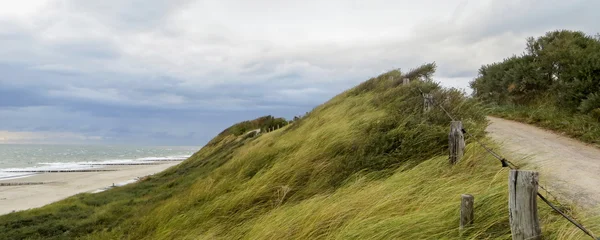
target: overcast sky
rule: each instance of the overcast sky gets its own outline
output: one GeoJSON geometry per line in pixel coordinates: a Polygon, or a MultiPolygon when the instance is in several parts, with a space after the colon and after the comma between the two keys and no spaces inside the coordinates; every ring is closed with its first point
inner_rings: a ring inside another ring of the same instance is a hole
{"type": "Polygon", "coordinates": [[[397,68],[407,70],[423,63],[435,61],[438,65],[436,80],[447,86],[467,88],[480,66],[523,52],[526,38],[557,29],[581,30],[589,34],[600,33],[600,0],[555,1],[549,0],[448,1],[443,0],[400,1],[396,0],[345,1],[310,0],[296,1],[274,0],[233,1],[139,0],[0,0],[0,142],[121,143],[164,145],[202,145],[225,127],[237,122],[269,114],[289,118],[306,112],[340,92],[382,72],[397,68]]]}

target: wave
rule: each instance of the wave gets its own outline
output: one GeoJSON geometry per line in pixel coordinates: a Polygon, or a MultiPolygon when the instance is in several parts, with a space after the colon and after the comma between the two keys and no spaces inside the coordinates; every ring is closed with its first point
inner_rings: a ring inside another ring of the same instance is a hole
{"type": "Polygon", "coordinates": [[[42,171],[65,170],[82,170],[100,168],[111,165],[141,165],[164,162],[171,161],[181,161],[190,157],[190,155],[176,155],[178,156],[155,157],[147,157],[131,159],[117,159],[97,161],[73,162],[47,162],[37,163],[37,166],[21,168],[8,168],[0,169],[0,180],[6,180],[26,177],[38,174],[39,173],[34,173],[22,172],[25,171],[42,171]],[[8,172],[10,171],[21,171],[19,172],[8,172]]]}
{"type": "Polygon", "coordinates": [[[173,161],[181,161],[186,159],[190,157],[190,155],[181,155],[177,156],[157,157],[149,157],[130,159],[116,159],[97,161],[92,161],[74,162],[70,163],[58,162],[42,162],[37,164],[50,166],[55,165],[67,165],[72,164],[76,166],[88,166],[92,164],[96,165],[100,165],[104,164],[108,165],[113,164],[126,164],[145,163],[150,162],[173,161]]]}

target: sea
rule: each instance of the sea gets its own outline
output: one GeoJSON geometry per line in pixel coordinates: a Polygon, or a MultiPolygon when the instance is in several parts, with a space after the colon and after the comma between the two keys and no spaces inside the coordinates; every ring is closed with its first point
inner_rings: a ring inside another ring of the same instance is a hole
{"type": "Polygon", "coordinates": [[[26,171],[69,170],[75,170],[95,168],[104,165],[117,164],[144,163],[162,161],[177,161],[184,160],[200,149],[200,147],[184,146],[137,146],[115,145],[54,145],[0,144],[0,180],[4,180],[25,177],[34,174],[26,171]]]}

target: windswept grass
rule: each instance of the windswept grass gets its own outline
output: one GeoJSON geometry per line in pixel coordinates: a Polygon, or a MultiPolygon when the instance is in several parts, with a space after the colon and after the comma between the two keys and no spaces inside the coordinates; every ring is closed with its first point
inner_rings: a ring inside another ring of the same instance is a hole
{"type": "MultiPolygon", "coordinates": [[[[482,136],[485,120],[482,108],[458,91],[445,89],[430,81],[415,81],[406,87],[397,83],[402,76],[426,79],[430,77],[435,66],[430,64],[404,75],[398,71],[383,74],[337,96],[300,119],[282,129],[250,138],[226,130],[184,163],[138,183],[96,194],[81,194],[42,208],[0,216],[0,238],[15,239],[273,239],[509,239],[506,184],[507,172],[477,147],[470,143],[464,160],[454,167],[447,163],[447,152],[449,120],[439,108],[424,114],[419,89],[431,93],[475,135],[482,136]],[[476,225],[462,232],[457,231],[459,200],[462,193],[475,194],[476,225]]],[[[582,235],[544,207],[540,207],[544,232],[550,238],[579,239],[582,235]]],[[[260,120],[243,123],[254,128],[260,120]]]]}
{"type": "MultiPolygon", "coordinates": [[[[508,219],[507,196],[507,180],[508,170],[501,168],[496,159],[490,156],[481,148],[474,144],[469,144],[464,160],[455,166],[448,166],[447,157],[436,157],[425,161],[410,169],[399,169],[389,178],[371,181],[368,176],[357,178],[332,194],[317,196],[298,204],[279,207],[247,225],[250,230],[245,239],[417,239],[511,239],[508,219]],[[475,195],[475,223],[472,227],[461,232],[458,228],[460,199],[461,193],[469,193],[475,195]]],[[[540,204],[540,213],[545,239],[586,239],[584,235],[559,216],[553,213],[548,206],[540,204]]],[[[590,219],[583,219],[588,223],[595,223],[590,219]]]]}

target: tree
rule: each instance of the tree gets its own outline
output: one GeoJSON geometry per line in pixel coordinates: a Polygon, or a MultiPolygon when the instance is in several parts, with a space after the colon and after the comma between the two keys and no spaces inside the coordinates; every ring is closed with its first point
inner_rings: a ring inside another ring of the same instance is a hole
{"type": "Polygon", "coordinates": [[[488,102],[520,104],[528,104],[533,100],[548,96],[553,100],[555,104],[571,111],[588,111],[590,103],[595,103],[595,97],[589,94],[600,92],[600,35],[594,36],[588,36],[581,32],[562,30],[547,33],[543,36],[536,38],[531,37],[527,39],[525,51],[522,56],[513,56],[498,63],[494,63],[482,66],[479,70],[479,74],[475,80],[471,82],[471,86],[474,90],[474,96],[488,102]],[[583,107],[584,101],[588,103],[583,107]]]}

